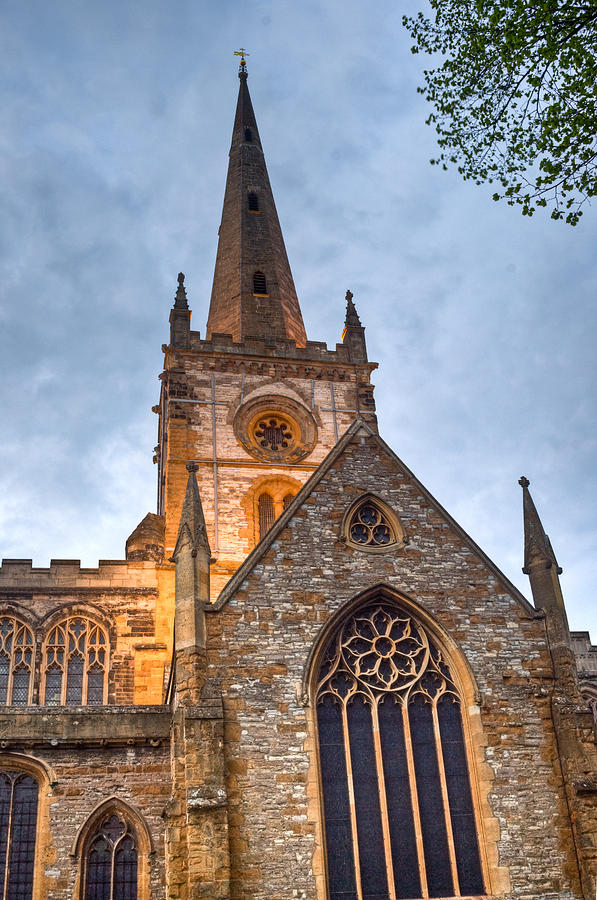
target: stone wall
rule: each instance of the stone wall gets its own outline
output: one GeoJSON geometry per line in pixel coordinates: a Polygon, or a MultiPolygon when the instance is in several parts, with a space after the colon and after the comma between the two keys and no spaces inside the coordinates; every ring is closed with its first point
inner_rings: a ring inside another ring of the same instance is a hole
{"type": "Polygon", "coordinates": [[[488,893],[507,898],[579,898],[580,892],[577,866],[550,709],[553,676],[542,619],[395,459],[380,448],[375,438],[360,432],[331,467],[318,473],[319,481],[300,508],[290,509],[272,531],[273,543],[249,568],[240,570],[215,610],[207,612],[209,683],[222,686],[231,860],[231,897],[247,900],[276,900],[291,896],[322,899],[326,896],[313,710],[308,699],[307,663],[324,625],[359,593],[383,584],[438,633],[451,652],[466,700],[468,738],[488,893]],[[404,549],[369,555],[343,542],[340,527],[345,510],[359,494],[369,491],[381,497],[399,517],[408,538],[404,549]]]}

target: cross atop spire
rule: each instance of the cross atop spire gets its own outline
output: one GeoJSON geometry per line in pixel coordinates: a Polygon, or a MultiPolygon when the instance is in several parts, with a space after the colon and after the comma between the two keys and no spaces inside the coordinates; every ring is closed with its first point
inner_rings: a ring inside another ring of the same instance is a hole
{"type": "Polygon", "coordinates": [[[239,78],[247,79],[248,75],[246,67],[246,61],[245,57],[250,55],[246,49],[241,47],[239,50],[234,51],[234,55],[240,57],[239,73],[239,78]]]}

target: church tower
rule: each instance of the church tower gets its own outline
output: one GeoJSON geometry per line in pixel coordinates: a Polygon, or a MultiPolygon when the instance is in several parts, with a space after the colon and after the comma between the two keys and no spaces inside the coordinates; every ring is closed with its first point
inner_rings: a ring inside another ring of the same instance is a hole
{"type": "Polygon", "coordinates": [[[213,599],[357,416],[376,429],[375,407],[370,377],[377,364],[368,361],[364,333],[350,291],[346,295],[346,313],[341,342],[332,351],[324,343],[308,341],[278,218],[257,123],[249,93],[245,58],[241,58],[239,91],[233,129],[212,292],[205,337],[190,328],[191,317],[183,273],[179,275],[175,301],[170,316],[170,343],[166,346],[159,412],[158,477],[158,514],[164,516],[166,558],[174,551],[187,479],[186,465],[195,463],[213,560],[210,579],[213,599]]]}

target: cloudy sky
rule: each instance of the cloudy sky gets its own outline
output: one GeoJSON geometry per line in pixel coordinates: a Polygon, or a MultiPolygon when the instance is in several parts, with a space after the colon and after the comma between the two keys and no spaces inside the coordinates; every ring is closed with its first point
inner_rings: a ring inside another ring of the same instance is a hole
{"type": "Polygon", "coordinates": [[[367,331],[370,358],[380,361],[376,392],[382,436],[514,582],[530,597],[522,566],[521,474],[525,473],[564,572],[563,585],[572,627],[597,632],[597,567],[595,387],[597,204],[588,210],[576,230],[538,214],[530,220],[491,200],[491,187],[476,187],[429,166],[434,135],[424,123],[427,105],[415,92],[425,60],[410,54],[401,14],[417,10],[417,0],[325,0],[229,0],[225,2],[146,0],[4,0],[0,8],[0,63],[3,109],[0,236],[3,427],[0,433],[0,555],[47,565],[50,558],[81,558],[86,565],[123,556],[125,539],[146,512],[155,510],[155,469],[152,464],[161,356],[178,270],[185,271],[194,328],[204,332],[238,82],[234,48],[249,47],[249,84],[309,338],[335,344],[342,329],[345,290],[350,286],[367,331]]]}

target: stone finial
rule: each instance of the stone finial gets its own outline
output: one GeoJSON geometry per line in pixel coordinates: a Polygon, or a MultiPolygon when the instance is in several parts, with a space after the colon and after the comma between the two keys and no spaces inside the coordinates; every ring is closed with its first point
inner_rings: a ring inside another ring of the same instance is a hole
{"type": "Polygon", "coordinates": [[[360,327],[361,323],[354,304],[353,301],[353,293],[349,290],[346,291],[346,309],[345,326],[355,326],[360,327]]]}
{"type": "Polygon", "coordinates": [[[185,275],[181,271],[178,275],[178,286],[175,297],[174,309],[188,309],[186,290],[184,286],[185,275]]]}
{"type": "Polygon", "coordinates": [[[519,485],[524,489],[524,488],[528,488],[530,484],[530,481],[523,475],[518,481],[519,485]]]}
{"type": "Polygon", "coordinates": [[[197,472],[199,468],[197,464],[196,463],[192,461],[186,465],[186,468],[189,473],[195,473],[197,472]]]}

